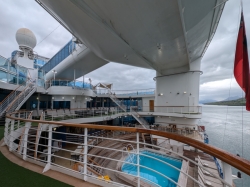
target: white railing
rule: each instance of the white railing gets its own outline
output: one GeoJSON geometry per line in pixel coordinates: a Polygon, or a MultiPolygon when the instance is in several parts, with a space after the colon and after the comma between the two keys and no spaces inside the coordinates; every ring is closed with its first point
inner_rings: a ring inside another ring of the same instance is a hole
{"type": "Polygon", "coordinates": [[[46,120],[56,121],[61,120],[66,120],[84,118],[91,118],[96,117],[94,118],[103,117],[103,119],[108,119],[115,115],[122,114],[129,114],[127,113],[126,113],[118,107],[100,107],[98,108],[86,108],[66,109],[49,109],[45,111],[41,110],[35,110],[33,114],[34,117],[39,117],[41,114],[43,111],[44,118],[46,120]]]}
{"type": "MultiPolygon", "coordinates": [[[[146,89],[130,90],[111,90],[111,91],[114,95],[121,96],[135,96],[150,95],[154,95],[155,93],[155,89],[153,88],[148,88],[150,89],[146,89]]],[[[109,91],[106,89],[97,89],[96,92],[98,95],[102,95],[109,94],[109,91]]]]}
{"type": "MultiPolygon", "coordinates": [[[[171,184],[170,186],[187,187],[187,181],[192,182],[197,185],[205,187],[208,182],[209,177],[221,185],[234,186],[221,178],[202,163],[183,156],[183,146],[178,146],[178,149],[174,149],[174,144],[172,149],[166,147],[144,143],[141,138],[141,134],[129,128],[120,128],[108,126],[101,126],[77,124],[65,124],[66,131],[57,130],[62,125],[57,122],[51,122],[41,121],[42,128],[38,128],[31,123],[37,123],[37,120],[31,120],[33,112],[23,111],[11,114],[7,116],[5,127],[4,141],[11,151],[23,159],[40,165],[44,165],[44,172],[50,169],[55,169],[63,173],[73,176],[82,178],[86,181],[90,181],[100,184],[101,180],[103,186],[127,186],[127,184],[134,186],[162,186],[151,178],[145,178],[141,171],[150,173],[159,179],[165,181],[164,186],[171,184]],[[167,167],[178,174],[176,178],[172,178],[165,173],[147,165],[142,165],[140,160],[144,158],[156,162],[163,167],[167,167]],[[189,161],[199,169],[199,173],[193,175],[188,173],[189,167],[189,161]],[[163,160],[160,158],[166,158],[181,162],[181,168],[163,160]],[[38,131],[48,135],[39,138],[45,141],[32,141],[32,137],[37,138],[38,131]],[[67,139],[67,135],[79,137],[83,141],[72,141],[67,139]],[[124,150],[124,145],[130,145],[137,148],[132,152],[129,150],[124,150]],[[133,154],[133,160],[129,161],[128,157],[124,157],[122,153],[133,154]],[[135,169],[128,173],[122,167],[126,167],[135,169]],[[54,154],[58,152],[70,154],[54,154]],[[153,148],[143,148],[150,145],[153,148]],[[37,149],[32,145],[39,145],[37,149]],[[208,177],[206,172],[210,173],[208,177]],[[125,180],[126,184],[121,182],[125,180]]],[[[191,145],[188,149],[194,149],[191,145]]],[[[192,154],[196,154],[195,150],[192,154]]]]}

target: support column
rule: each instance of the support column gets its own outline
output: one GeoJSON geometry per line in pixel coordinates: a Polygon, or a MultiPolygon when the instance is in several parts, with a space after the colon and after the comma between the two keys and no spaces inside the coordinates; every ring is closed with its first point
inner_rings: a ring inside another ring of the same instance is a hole
{"type": "Polygon", "coordinates": [[[23,128],[25,128],[24,132],[23,145],[23,160],[26,160],[27,156],[26,157],[27,153],[27,147],[28,135],[29,129],[31,125],[31,122],[25,122],[25,127],[23,128]]]}
{"type": "Polygon", "coordinates": [[[8,139],[9,133],[8,135],[9,123],[12,121],[8,118],[6,118],[5,123],[4,139],[4,141],[2,145],[2,146],[7,145],[8,145],[8,139]]]}
{"type": "Polygon", "coordinates": [[[10,151],[14,150],[13,149],[14,134],[14,124],[15,120],[11,120],[10,134],[9,150],[10,151]]]}
{"type": "Polygon", "coordinates": [[[87,145],[88,141],[87,143],[88,137],[87,138],[88,134],[88,130],[86,127],[84,130],[84,174],[83,172],[84,176],[84,181],[87,181],[87,157],[88,147],[88,143],[87,145]]]}
{"type": "MultiPolygon", "coordinates": [[[[228,164],[222,161],[221,160],[223,172],[223,177],[226,182],[231,185],[232,185],[233,182],[232,177],[232,170],[231,165],[228,164]]],[[[229,186],[224,184],[224,187],[229,187],[229,186]]]]}
{"type": "Polygon", "coordinates": [[[47,171],[51,168],[51,153],[52,147],[51,149],[52,145],[52,125],[49,125],[49,128],[48,133],[49,131],[48,138],[48,150],[47,159],[47,163],[43,171],[43,173],[47,171]]]}
{"type": "Polygon", "coordinates": [[[138,187],[142,186],[140,184],[140,154],[139,156],[140,152],[140,149],[139,144],[140,146],[139,138],[139,134],[137,131],[136,135],[137,147],[136,153],[137,151],[137,172],[138,182],[137,187],[138,187]]]}

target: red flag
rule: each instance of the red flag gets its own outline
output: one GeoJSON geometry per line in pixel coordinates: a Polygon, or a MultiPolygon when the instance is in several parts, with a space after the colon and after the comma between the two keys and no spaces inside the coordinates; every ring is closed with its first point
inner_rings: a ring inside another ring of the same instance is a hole
{"type": "Polygon", "coordinates": [[[234,75],[236,80],[245,93],[246,105],[246,110],[250,111],[250,86],[249,63],[247,45],[247,40],[246,36],[244,19],[243,12],[241,14],[241,20],[240,25],[237,42],[236,49],[234,67],[234,75]]]}

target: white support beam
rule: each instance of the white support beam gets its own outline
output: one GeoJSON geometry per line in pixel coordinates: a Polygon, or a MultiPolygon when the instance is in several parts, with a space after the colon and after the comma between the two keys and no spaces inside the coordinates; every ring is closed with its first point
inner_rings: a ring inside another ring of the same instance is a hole
{"type": "Polygon", "coordinates": [[[26,160],[27,156],[27,145],[28,141],[27,143],[28,139],[28,135],[29,129],[31,125],[31,122],[25,122],[25,127],[23,128],[25,128],[24,132],[23,145],[23,160],[26,160]]]}
{"type": "Polygon", "coordinates": [[[48,132],[49,130],[48,141],[48,149],[47,160],[47,164],[46,164],[44,169],[43,172],[44,173],[50,169],[51,167],[51,157],[52,143],[52,125],[49,125],[48,132]]]}
{"type": "Polygon", "coordinates": [[[137,156],[137,178],[138,176],[137,180],[138,178],[137,187],[138,187],[142,186],[140,184],[140,146],[139,148],[140,144],[139,137],[139,132],[136,133],[136,137],[137,149],[136,148],[137,156]]]}
{"type": "Polygon", "coordinates": [[[7,136],[8,138],[8,132],[9,124],[11,121],[11,119],[7,118],[6,117],[5,126],[4,137],[4,141],[1,146],[8,145],[8,141],[7,136]]]}
{"type": "Polygon", "coordinates": [[[9,137],[10,141],[9,146],[9,151],[12,151],[13,149],[14,134],[14,124],[15,120],[11,120],[10,133],[10,139],[9,137]]]}
{"type": "Polygon", "coordinates": [[[83,172],[84,176],[84,181],[87,181],[87,161],[88,163],[87,159],[88,145],[88,141],[87,141],[88,139],[87,135],[88,137],[88,129],[86,128],[84,128],[84,174],[83,172]]]}

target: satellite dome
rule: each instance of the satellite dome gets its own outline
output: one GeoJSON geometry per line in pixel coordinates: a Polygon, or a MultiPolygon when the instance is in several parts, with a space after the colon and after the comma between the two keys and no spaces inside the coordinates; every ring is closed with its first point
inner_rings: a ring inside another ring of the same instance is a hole
{"type": "Polygon", "coordinates": [[[27,48],[31,50],[36,46],[36,38],[32,31],[28,30],[30,29],[25,28],[21,28],[17,30],[16,35],[16,40],[19,46],[19,47],[21,50],[26,48],[27,50],[27,48]]]}

